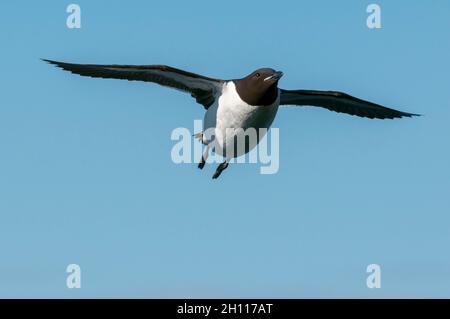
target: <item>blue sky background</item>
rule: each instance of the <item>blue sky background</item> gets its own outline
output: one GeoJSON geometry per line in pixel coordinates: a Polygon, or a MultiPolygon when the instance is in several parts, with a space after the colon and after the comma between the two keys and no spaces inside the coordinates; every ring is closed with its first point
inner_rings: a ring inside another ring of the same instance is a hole
{"type": "Polygon", "coordinates": [[[449,1],[377,1],[382,10],[382,30],[368,30],[366,23],[368,1],[260,1],[248,2],[178,1],[77,1],[82,10],[82,29],[72,31],[66,27],[66,1],[3,1],[0,5],[1,72],[0,83],[0,297],[422,297],[450,297],[450,152],[449,148],[450,82],[449,1]],[[260,175],[257,164],[233,165],[216,181],[211,180],[215,165],[198,171],[195,164],[175,165],[170,158],[172,130],[177,127],[193,128],[193,120],[203,118],[203,110],[187,95],[147,83],[81,78],[42,63],[39,58],[88,63],[166,64],[214,77],[235,78],[266,65],[285,71],[280,87],[339,90],[404,111],[426,114],[420,118],[385,121],[368,120],[309,107],[280,110],[273,126],[280,128],[280,171],[274,175],[260,175]],[[366,265],[374,263],[382,266],[382,288],[370,290],[366,286],[366,265]],[[66,266],[74,262],[82,267],[82,289],[66,288],[66,266]]]}

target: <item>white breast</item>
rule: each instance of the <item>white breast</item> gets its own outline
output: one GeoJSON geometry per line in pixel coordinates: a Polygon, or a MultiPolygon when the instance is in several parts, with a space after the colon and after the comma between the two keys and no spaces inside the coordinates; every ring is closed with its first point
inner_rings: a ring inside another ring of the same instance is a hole
{"type": "MultiPolygon", "coordinates": [[[[246,130],[253,127],[257,132],[261,128],[269,129],[276,115],[278,108],[280,99],[280,95],[279,91],[276,101],[271,105],[267,106],[253,106],[248,104],[242,100],[236,90],[235,85],[231,80],[224,85],[221,95],[214,104],[209,107],[205,115],[204,122],[204,131],[210,128],[215,128],[215,132],[216,152],[225,154],[226,148],[226,144],[230,145],[235,136],[243,131],[238,129],[246,130]],[[237,131],[233,134],[229,132],[237,131]]],[[[246,146],[246,151],[241,154],[235,154],[236,157],[246,153],[256,146],[265,134],[259,134],[256,142],[246,146]]]]}

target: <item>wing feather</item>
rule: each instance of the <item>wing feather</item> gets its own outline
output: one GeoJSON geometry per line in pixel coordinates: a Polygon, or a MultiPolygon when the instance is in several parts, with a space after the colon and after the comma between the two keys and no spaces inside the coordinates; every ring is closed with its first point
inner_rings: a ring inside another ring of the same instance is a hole
{"type": "Polygon", "coordinates": [[[44,59],[44,61],[54,65],[64,70],[69,71],[75,74],[97,78],[107,78],[122,79],[132,81],[141,81],[150,82],[182,91],[190,93],[192,97],[194,97],[198,103],[203,105],[206,109],[213,104],[223,85],[223,80],[211,78],[164,65],[109,65],[81,64],[67,63],[44,59]]]}
{"type": "Polygon", "coordinates": [[[374,119],[390,119],[406,117],[419,116],[418,114],[408,113],[389,108],[367,101],[363,100],[341,92],[331,91],[303,90],[287,90],[281,89],[280,100],[280,105],[316,106],[325,108],[332,111],[374,119]]]}

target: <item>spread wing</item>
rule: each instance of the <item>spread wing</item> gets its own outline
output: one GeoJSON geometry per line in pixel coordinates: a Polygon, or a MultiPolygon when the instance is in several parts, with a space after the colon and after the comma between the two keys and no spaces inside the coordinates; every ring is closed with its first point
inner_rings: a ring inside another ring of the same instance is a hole
{"type": "Polygon", "coordinates": [[[214,103],[216,97],[221,90],[224,80],[209,78],[204,76],[163,65],[104,65],[67,63],[43,59],[47,62],[70,72],[84,76],[103,78],[125,79],[131,81],[143,81],[156,83],[160,85],[169,87],[189,93],[195,98],[198,103],[203,105],[206,109],[214,103]]]}
{"type": "Polygon", "coordinates": [[[342,92],[330,91],[302,90],[286,90],[280,89],[280,105],[297,105],[302,106],[306,105],[322,107],[332,111],[374,119],[389,119],[406,117],[419,116],[418,114],[415,114],[403,112],[389,108],[351,96],[342,92]]]}

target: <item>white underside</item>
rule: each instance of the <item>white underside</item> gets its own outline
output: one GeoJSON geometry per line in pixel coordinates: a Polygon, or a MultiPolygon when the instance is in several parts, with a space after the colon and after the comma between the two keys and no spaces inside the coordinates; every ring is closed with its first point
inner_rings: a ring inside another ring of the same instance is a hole
{"type": "Polygon", "coordinates": [[[206,144],[214,145],[215,152],[229,159],[233,157],[238,157],[248,152],[256,146],[270,127],[276,115],[279,105],[280,99],[280,95],[279,91],[276,101],[271,105],[267,106],[253,106],[248,104],[241,99],[236,90],[235,84],[231,81],[225,83],[221,94],[214,104],[209,107],[204,118],[204,132],[211,132],[212,134],[204,134],[203,141],[206,144]],[[257,138],[248,140],[243,137],[244,131],[251,128],[262,134],[257,134],[257,138]],[[245,146],[237,149],[234,148],[227,151],[227,146],[234,145],[233,143],[236,139],[245,141],[245,146]],[[258,130],[262,128],[267,130],[258,130]]]}

